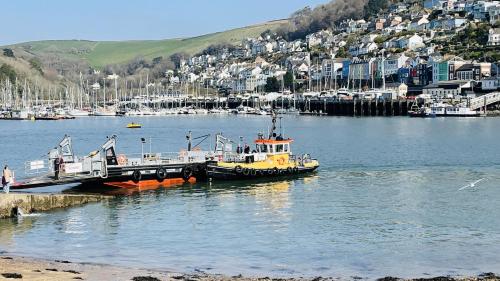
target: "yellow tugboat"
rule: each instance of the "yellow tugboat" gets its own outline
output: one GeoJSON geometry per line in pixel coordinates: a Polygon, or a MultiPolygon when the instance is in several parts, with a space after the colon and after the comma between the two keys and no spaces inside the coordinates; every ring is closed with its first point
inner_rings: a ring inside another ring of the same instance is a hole
{"type": "Polygon", "coordinates": [[[280,134],[275,133],[276,129],[276,116],[274,112],[272,115],[272,128],[267,139],[260,133],[255,141],[255,149],[251,152],[248,146],[243,148],[239,145],[235,152],[231,151],[233,142],[221,136],[217,136],[217,144],[215,153],[212,161],[207,161],[207,174],[208,178],[217,179],[250,179],[267,177],[288,176],[313,172],[319,167],[319,162],[306,154],[299,156],[292,153],[291,145],[293,140],[289,138],[285,138],[280,134]]]}

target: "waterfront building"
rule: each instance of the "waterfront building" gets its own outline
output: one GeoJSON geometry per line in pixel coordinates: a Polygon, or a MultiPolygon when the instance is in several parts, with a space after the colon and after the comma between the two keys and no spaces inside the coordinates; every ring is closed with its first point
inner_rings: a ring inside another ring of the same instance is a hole
{"type": "Polygon", "coordinates": [[[444,81],[437,83],[431,84],[423,88],[423,94],[438,98],[454,98],[462,94],[465,91],[463,90],[472,88],[470,81],[454,80],[456,81],[444,81]]]}

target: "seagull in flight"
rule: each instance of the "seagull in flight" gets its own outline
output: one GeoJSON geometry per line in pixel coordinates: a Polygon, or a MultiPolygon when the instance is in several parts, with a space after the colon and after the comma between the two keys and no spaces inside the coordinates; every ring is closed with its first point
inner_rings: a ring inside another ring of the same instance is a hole
{"type": "Polygon", "coordinates": [[[463,188],[458,189],[458,191],[461,191],[467,188],[473,188],[479,183],[485,180],[483,177],[482,179],[480,179],[467,185],[462,187],[463,188]]]}

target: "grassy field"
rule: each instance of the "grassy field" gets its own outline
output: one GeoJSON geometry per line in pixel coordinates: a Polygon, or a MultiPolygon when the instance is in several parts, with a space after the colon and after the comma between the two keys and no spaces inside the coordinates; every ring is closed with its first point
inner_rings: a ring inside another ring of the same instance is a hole
{"type": "Polygon", "coordinates": [[[267,23],[216,33],[191,38],[181,39],[153,40],[147,41],[140,40],[134,41],[100,41],[100,42],[80,40],[46,41],[41,41],[21,43],[11,46],[13,49],[20,48],[35,55],[51,54],[67,58],[77,58],[87,60],[93,67],[100,68],[109,64],[124,63],[129,61],[138,56],[142,56],[150,59],[161,56],[166,57],[179,52],[185,52],[191,55],[201,51],[210,45],[220,43],[228,43],[237,44],[243,39],[249,37],[255,37],[268,29],[275,30],[285,21],[274,21],[267,23]]]}

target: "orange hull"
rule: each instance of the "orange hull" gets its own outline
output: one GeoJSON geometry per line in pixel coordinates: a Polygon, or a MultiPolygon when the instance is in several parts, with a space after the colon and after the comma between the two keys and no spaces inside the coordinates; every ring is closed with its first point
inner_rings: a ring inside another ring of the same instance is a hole
{"type": "MultiPolygon", "coordinates": [[[[109,187],[120,188],[117,190],[111,191],[106,193],[113,194],[132,194],[136,192],[151,190],[155,190],[161,188],[169,188],[182,185],[187,182],[180,178],[173,178],[169,179],[166,179],[159,183],[157,180],[144,180],[137,183],[132,181],[120,182],[108,182],[104,184],[109,187]]],[[[192,177],[187,181],[192,184],[196,183],[196,178],[192,177]]]]}

